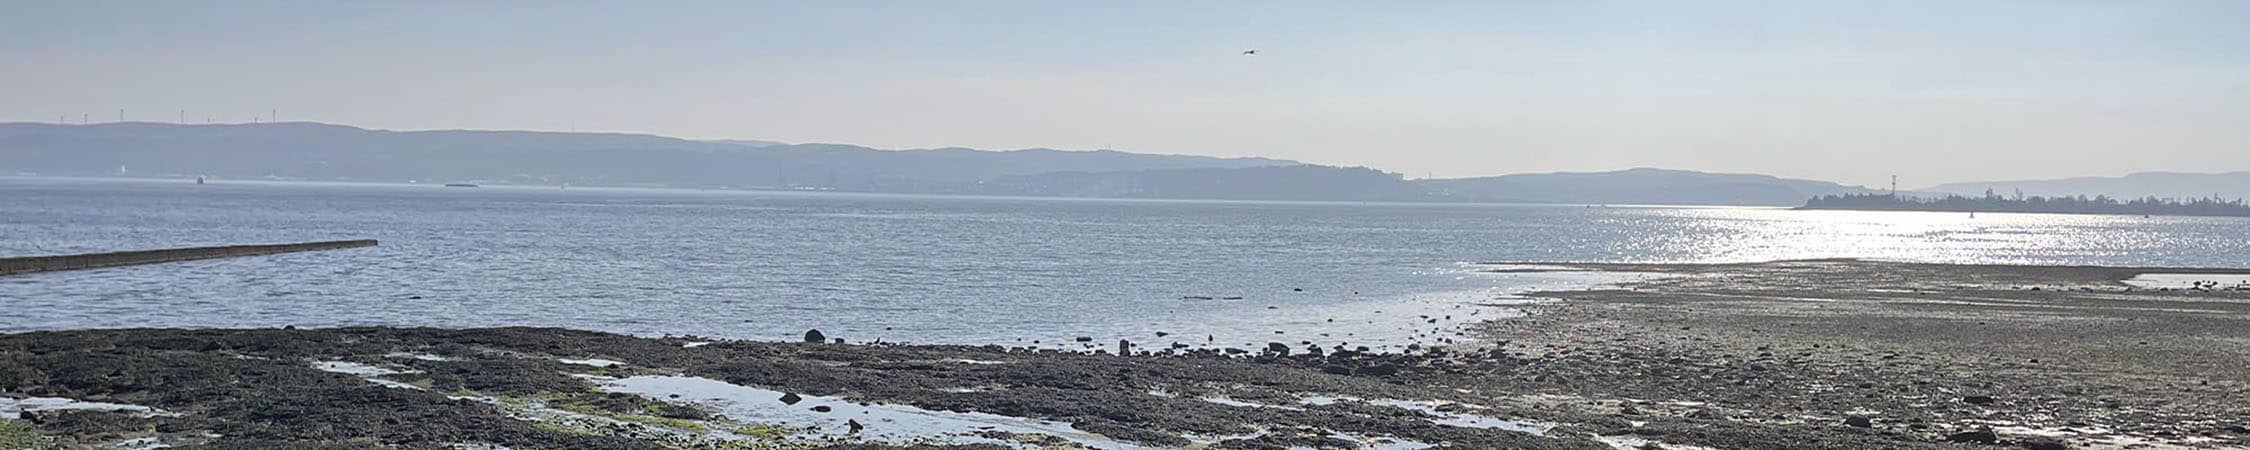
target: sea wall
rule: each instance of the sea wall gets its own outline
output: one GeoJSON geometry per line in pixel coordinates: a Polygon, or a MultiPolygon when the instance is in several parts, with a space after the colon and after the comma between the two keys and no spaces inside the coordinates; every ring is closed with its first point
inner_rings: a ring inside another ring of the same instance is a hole
{"type": "Polygon", "coordinates": [[[66,255],[0,258],[0,275],[9,275],[38,272],[85,269],[206,259],[267,255],[283,253],[377,246],[376,240],[341,240],[303,243],[220,246],[66,255]]]}

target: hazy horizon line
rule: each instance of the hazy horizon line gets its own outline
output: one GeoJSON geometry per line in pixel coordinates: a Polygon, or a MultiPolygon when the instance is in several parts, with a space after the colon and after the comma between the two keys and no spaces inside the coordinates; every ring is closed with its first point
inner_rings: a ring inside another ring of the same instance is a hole
{"type": "MultiPolygon", "coordinates": [[[[1875,189],[1879,186],[1859,185],[1813,177],[1796,177],[1783,174],[1723,169],[1692,169],[1644,165],[1591,169],[1560,169],[1541,171],[1523,171],[1452,177],[1414,177],[1410,173],[1363,165],[1328,164],[1267,156],[1223,156],[1187,153],[1165,153],[1109,148],[1030,147],[1007,149],[993,149],[965,146],[878,147],[844,142],[797,142],[779,139],[730,137],[720,138],[697,138],[666,135],[652,132],[607,130],[599,131],[570,130],[465,128],[432,128],[410,129],[376,128],[342,123],[305,120],[194,123],[190,122],[133,120],[80,123],[17,120],[0,121],[0,125],[89,126],[120,125],[213,126],[249,126],[293,124],[331,126],[373,131],[408,133],[425,132],[476,132],[632,136],[649,137],[694,142],[730,144],[722,141],[750,141],[773,142],[783,146],[808,145],[834,145],[895,152],[958,150],[994,152],[1047,151],[1074,152],[1115,152],[1142,155],[1199,157],[1226,160],[1261,160],[1340,168],[1363,168],[1397,174],[1408,180],[1451,180],[1489,178],[1515,175],[1570,174],[1597,174],[1644,170],[1677,171],[1716,175],[1764,176],[1784,179],[1835,183],[1842,186],[1875,189]]],[[[2139,174],[2167,174],[2220,175],[2250,172],[2246,170],[2201,172],[2178,170],[2143,170],[2113,174],[2060,175],[2043,178],[2019,178],[1939,182],[1901,190],[1910,191],[1928,189],[1953,184],[2023,182],[2099,178],[2119,178],[2139,174]]]]}

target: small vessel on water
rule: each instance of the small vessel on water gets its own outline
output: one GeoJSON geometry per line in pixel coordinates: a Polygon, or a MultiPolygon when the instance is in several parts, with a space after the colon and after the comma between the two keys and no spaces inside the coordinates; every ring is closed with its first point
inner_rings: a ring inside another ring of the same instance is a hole
{"type": "Polygon", "coordinates": [[[195,182],[196,184],[201,185],[206,183],[206,178],[200,175],[196,177],[195,182]]]}
{"type": "Polygon", "coordinates": [[[479,187],[479,185],[471,183],[448,183],[443,186],[448,187],[453,187],[470,188],[479,187]]]}

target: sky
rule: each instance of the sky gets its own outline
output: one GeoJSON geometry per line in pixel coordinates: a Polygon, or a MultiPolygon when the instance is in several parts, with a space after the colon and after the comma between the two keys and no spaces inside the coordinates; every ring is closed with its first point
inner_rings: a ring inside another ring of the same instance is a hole
{"type": "Polygon", "coordinates": [[[281,120],[327,122],[386,129],[506,129],[633,132],[692,138],[847,143],[882,148],[1057,148],[1285,158],[1320,164],[1373,167],[1418,178],[1653,167],[1771,174],[1878,186],[1896,174],[1907,187],[1958,181],[2122,174],[2150,170],[2205,172],[2250,170],[2250,25],[2250,1],[1660,1],[850,1],[79,1],[10,1],[0,16],[0,121],[114,120],[248,122],[277,111],[281,120]]]}

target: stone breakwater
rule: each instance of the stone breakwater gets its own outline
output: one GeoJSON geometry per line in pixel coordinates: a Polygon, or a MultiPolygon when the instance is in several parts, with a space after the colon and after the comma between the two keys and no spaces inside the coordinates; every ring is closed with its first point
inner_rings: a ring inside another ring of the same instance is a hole
{"type": "Polygon", "coordinates": [[[378,245],[376,240],[339,240],[301,243],[219,246],[131,251],[85,254],[0,258],[0,275],[9,275],[40,272],[87,269],[208,259],[269,255],[283,253],[366,247],[378,245]]]}

